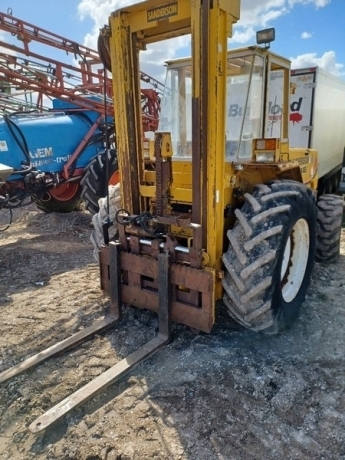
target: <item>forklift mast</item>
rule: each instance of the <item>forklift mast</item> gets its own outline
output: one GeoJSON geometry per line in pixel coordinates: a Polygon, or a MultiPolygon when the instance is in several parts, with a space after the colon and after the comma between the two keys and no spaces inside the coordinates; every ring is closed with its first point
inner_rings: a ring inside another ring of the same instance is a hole
{"type": "MultiPolygon", "coordinates": [[[[191,33],[192,63],[192,143],[191,147],[192,187],[192,209],[191,222],[202,229],[200,233],[200,245],[209,256],[209,267],[220,269],[223,242],[224,200],[224,162],[226,109],[227,53],[227,40],[232,34],[232,26],[240,17],[240,1],[212,0],[178,0],[166,3],[159,0],[150,0],[115,11],[111,16],[109,25],[111,32],[110,45],[114,92],[115,117],[117,121],[117,143],[121,184],[122,205],[131,214],[139,214],[146,211],[147,203],[143,197],[144,175],[144,149],[141,119],[139,54],[148,44],[191,33]]],[[[156,149],[156,214],[161,213],[162,218],[165,214],[164,200],[160,195],[164,194],[164,172],[165,154],[168,158],[172,153],[164,152],[162,147],[163,165],[159,163],[156,149]],[[161,184],[159,171],[160,165],[162,172],[163,184],[161,184]]],[[[158,133],[155,144],[162,142],[163,137],[158,133]]]]}

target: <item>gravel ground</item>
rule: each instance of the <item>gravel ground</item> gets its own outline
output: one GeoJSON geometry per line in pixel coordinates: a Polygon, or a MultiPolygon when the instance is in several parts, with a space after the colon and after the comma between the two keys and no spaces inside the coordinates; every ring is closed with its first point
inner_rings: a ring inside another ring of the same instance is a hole
{"type": "MultiPolygon", "coordinates": [[[[211,334],[195,334],[181,325],[175,325],[171,343],[125,377],[45,431],[35,435],[27,429],[35,418],[147,341],[155,334],[157,317],[149,312],[126,307],[121,324],[66,353],[54,358],[0,386],[0,459],[147,460],[194,460],[345,459],[345,306],[345,229],[343,230],[340,261],[332,265],[316,264],[307,298],[298,321],[284,334],[271,337],[245,330],[230,319],[220,304],[217,313],[217,322],[211,334]]],[[[44,215],[32,207],[15,213],[13,226],[0,234],[1,269],[0,274],[0,372],[94,322],[109,307],[99,288],[99,271],[92,255],[90,216],[87,212],[44,215]]],[[[3,210],[0,214],[0,227],[4,225],[8,217],[3,210]]]]}

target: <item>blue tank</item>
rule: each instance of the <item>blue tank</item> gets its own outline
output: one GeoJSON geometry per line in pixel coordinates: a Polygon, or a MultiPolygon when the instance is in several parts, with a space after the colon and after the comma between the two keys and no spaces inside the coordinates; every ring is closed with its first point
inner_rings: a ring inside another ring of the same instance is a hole
{"type": "MultiPolygon", "coordinates": [[[[0,162],[15,169],[20,169],[27,159],[21,147],[28,152],[33,167],[45,173],[57,173],[61,172],[65,164],[87,134],[99,115],[98,113],[89,111],[76,111],[72,113],[56,112],[41,114],[36,113],[11,115],[10,117],[0,117],[0,162]]],[[[100,132],[97,128],[92,137],[92,142],[87,145],[77,161],[76,168],[85,168],[93,157],[97,155],[103,148],[100,132]]],[[[66,104],[56,100],[54,109],[59,108],[66,108],[66,104]]],[[[9,180],[15,180],[18,175],[14,173],[9,180]]]]}
{"type": "MultiPolygon", "coordinates": [[[[86,207],[97,204],[99,198],[105,194],[102,183],[107,181],[109,158],[112,167],[117,168],[115,143],[114,118],[108,117],[106,126],[102,118],[100,127],[96,124],[100,115],[98,111],[83,109],[69,102],[56,99],[53,102],[53,110],[46,113],[22,113],[0,116],[0,163],[7,171],[13,169],[13,173],[0,182],[0,209],[13,209],[35,201],[38,208],[46,212],[67,212],[77,209],[82,199],[86,200],[86,207]],[[104,148],[106,143],[110,144],[108,149],[104,148]],[[66,170],[66,163],[72,158],[66,170]]],[[[85,96],[85,98],[95,100],[99,103],[102,98],[95,96],[85,96]]],[[[92,103],[87,105],[93,107],[92,103]]]]}

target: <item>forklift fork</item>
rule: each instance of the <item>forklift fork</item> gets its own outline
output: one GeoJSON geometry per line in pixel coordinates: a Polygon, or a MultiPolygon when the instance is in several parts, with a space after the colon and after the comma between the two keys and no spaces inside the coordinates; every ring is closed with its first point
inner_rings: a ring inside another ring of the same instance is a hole
{"type": "MultiPolygon", "coordinates": [[[[159,273],[159,285],[158,289],[159,305],[158,313],[159,319],[159,327],[157,336],[131,354],[84,386],[39,417],[28,427],[34,433],[44,430],[75,408],[85,402],[132,370],[136,366],[151,356],[170,341],[171,328],[170,295],[170,281],[169,256],[166,252],[158,255],[159,273]]],[[[54,345],[0,374],[0,384],[43,362],[50,357],[67,350],[75,346],[94,334],[101,332],[115,325],[122,318],[121,270],[119,245],[113,241],[109,243],[111,291],[110,295],[111,301],[110,314],[90,327],[54,345]]]]}

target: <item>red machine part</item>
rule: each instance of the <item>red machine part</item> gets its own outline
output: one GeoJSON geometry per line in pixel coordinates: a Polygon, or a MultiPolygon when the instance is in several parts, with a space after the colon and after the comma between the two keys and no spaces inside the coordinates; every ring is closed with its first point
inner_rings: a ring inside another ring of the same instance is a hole
{"type": "MultiPolygon", "coordinates": [[[[22,90],[38,92],[37,108],[43,108],[43,96],[55,97],[75,104],[84,109],[94,110],[103,115],[108,114],[113,115],[112,85],[109,68],[106,64],[105,59],[99,52],[61,36],[14,17],[10,14],[0,12],[0,29],[18,38],[20,46],[8,43],[0,40],[0,47],[16,53],[15,55],[0,53],[0,81],[10,82],[13,86],[22,90]],[[64,51],[68,54],[74,55],[75,59],[79,59],[79,67],[66,64],[38,54],[32,51],[30,44],[32,40],[64,51]],[[85,100],[84,94],[105,94],[109,98],[106,104],[95,101],[85,100]],[[34,58],[37,62],[29,61],[27,57],[34,58]]],[[[143,89],[143,123],[144,131],[153,131],[157,129],[160,99],[159,95],[163,90],[163,85],[157,80],[141,71],[141,80],[152,87],[143,89]]],[[[103,54],[106,55],[107,49],[102,46],[103,54]]]]}
{"type": "MultiPolygon", "coordinates": [[[[62,180],[68,180],[72,177],[79,176],[83,172],[70,168],[105,115],[113,116],[114,111],[113,106],[110,60],[107,37],[100,37],[97,51],[17,18],[13,17],[11,13],[0,12],[0,30],[8,33],[17,38],[18,42],[14,44],[12,39],[6,41],[0,40],[0,48],[9,52],[0,52],[0,109],[5,113],[17,111],[35,110],[42,111],[47,110],[45,106],[45,97],[60,99],[78,106],[82,110],[91,110],[97,112],[101,115],[64,166],[61,176],[62,180]],[[37,42],[63,51],[68,55],[72,55],[78,63],[74,65],[65,63],[37,53],[32,49],[31,42],[37,42]],[[103,95],[105,100],[86,98],[85,95],[103,95]],[[24,96],[30,96],[30,104],[22,104],[24,96]]],[[[143,132],[157,130],[160,107],[160,95],[163,91],[164,87],[162,83],[142,71],[140,75],[145,87],[142,91],[143,132]]],[[[78,183],[73,181],[73,186],[61,184],[51,194],[54,200],[59,202],[71,200],[78,191],[78,183]]],[[[110,181],[117,184],[119,177],[115,175],[110,181]]]]}

